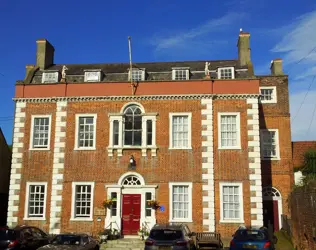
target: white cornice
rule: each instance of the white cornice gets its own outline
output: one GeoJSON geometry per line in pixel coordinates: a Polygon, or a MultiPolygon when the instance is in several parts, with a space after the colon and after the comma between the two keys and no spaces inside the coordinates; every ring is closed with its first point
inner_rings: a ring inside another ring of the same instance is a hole
{"type": "Polygon", "coordinates": [[[131,101],[154,100],[189,100],[212,99],[237,99],[258,98],[260,94],[221,94],[217,95],[209,94],[195,94],[187,95],[153,95],[131,96],[85,96],[63,97],[55,97],[33,98],[13,98],[13,101],[18,102],[42,103],[48,103],[62,101],[75,102],[98,101],[131,101]]]}

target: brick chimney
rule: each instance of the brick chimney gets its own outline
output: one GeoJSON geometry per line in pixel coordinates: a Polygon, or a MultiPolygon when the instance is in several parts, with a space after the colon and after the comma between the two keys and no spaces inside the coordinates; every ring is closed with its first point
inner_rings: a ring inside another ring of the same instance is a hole
{"type": "Polygon", "coordinates": [[[275,59],[271,61],[271,67],[270,65],[271,75],[284,75],[283,70],[282,63],[282,59],[278,58],[279,59],[275,59]]]}
{"type": "Polygon", "coordinates": [[[36,41],[37,45],[36,60],[36,66],[41,67],[39,68],[43,70],[50,66],[54,63],[54,52],[55,50],[53,46],[45,39],[40,39],[36,41]]]}
{"type": "Polygon", "coordinates": [[[244,32],[241,30],[239,34],[238,43],[237,42],[238,52],[238,58],[239,64],[240,66],[244,66],[249,65],[247,64],[251,62],[250,53],[250,33],[246,32],[244,32]]]}

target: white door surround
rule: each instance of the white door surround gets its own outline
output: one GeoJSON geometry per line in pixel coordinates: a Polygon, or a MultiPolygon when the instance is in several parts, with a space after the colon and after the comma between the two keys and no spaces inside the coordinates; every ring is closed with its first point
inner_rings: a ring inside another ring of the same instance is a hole
{"type": "Polygon", "coordinates": [[[150,217],[146,216],[146,193],[151,193],[152,200],[155,200],[156,193],[155,191],[158,185],[146,185],[143,177],[139,174],[135,172],[128,172],[119,177],[118,184],[110,185],[104,185],[107,190],[107,197],[111,197],[111,193],[117,193],[117,211],[116,216],[111,216],[111,209],[107,208],[107,213],[105,220],[105,229],[110,229],[112,222],[112,229],[116,229],[121,233],[122,215],[122,194],[141,194],[141,206],[140,223],[140,227],[145,224],[150,229],[155,225],[156,221],[155,211],[153,208],[150,217]]]}
{"type": "Polygon", "coordinates": [[[270,200],[272,201],[277,200],[278,202],[278,209],[279,225],[280,230],[282,226],[282,218],[281,216],[283,212],[282,203],[282,197],[280,191],[274,187],[270,186],[267,186],[262,189],[263,199],[264,200],[270,200]]]}

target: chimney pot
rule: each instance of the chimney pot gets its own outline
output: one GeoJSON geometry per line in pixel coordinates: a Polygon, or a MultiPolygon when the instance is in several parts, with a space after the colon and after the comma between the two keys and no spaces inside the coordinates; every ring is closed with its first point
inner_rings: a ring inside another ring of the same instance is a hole
{"type": "Polygon", "coordinates": [[[250,53],[251,49],[250,48],[250,34],[249,32],[245,32],[241,30],[240,30],[237,44],[238,50],[238,57],[239,65],[242,66],[246,66],[250,61],[251,63],[250,53]]]}
{"type": "Polygon", "coordinates": [[[272,59],[270,67],[271,73],[271,75],[284,75],[283,70],[282,63],[282,59],[278,58],[273,60],[272,59]]]}
{"type": "Polygon", "coordinates": [[[42,70],[47,68],[53,64],[54,62],[54,52],[55,50],[53,46],[45,39],[39,39],[35,42],[37,43],[36,62],[36,66],[40,67],[42,70]]]}

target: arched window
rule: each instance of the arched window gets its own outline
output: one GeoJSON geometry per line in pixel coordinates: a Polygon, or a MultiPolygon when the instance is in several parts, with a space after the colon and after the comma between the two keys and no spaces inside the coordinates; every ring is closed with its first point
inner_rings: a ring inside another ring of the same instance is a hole
{"type": "Polygon", "coordinates": [[[276,188],[272,187],[264,187],[262,191],[264,197],[281,197],[281,194],[280,193],[276,188]]]}
{"type": "Polygon", "coordinates": [[[129,175],[131,176],[127,176],[123,181],[122,183],[125,187],[125,185],[130,186],[134,186],[141,185],[141,181],[140,180],[137,176],[133,175],[129,175]]]}
{"type": "Polygon", "coordinates": [[[136,105],[134,104],[127,107],[124,112],[124,145],[139,146],[143,145],[142,144],[142,114],[141,109],[136,105]]]}

